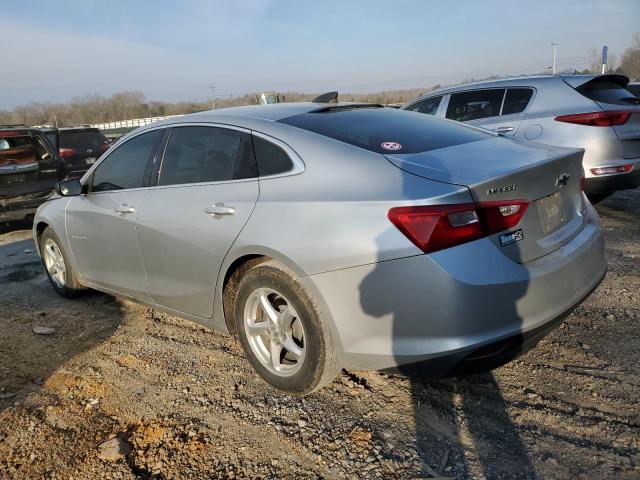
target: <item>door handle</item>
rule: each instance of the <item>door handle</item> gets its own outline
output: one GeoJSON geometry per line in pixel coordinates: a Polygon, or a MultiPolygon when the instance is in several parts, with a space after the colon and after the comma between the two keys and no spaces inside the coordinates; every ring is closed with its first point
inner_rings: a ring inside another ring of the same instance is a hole
{"type": "Polygon", "coordinates": [[[114,211],[119,214],[126,214],[133,213],[136,211],[134,207],[131,207],[125,204],[121,204],[121,205],[115,208],[114,211]]]}
{"type": "Polygon", "coordinates": [[[232,215],[235,213],[235,209],[232,207],[226,206],[223,204],[217,204],[219,205],[214,205],[210,207],[205,208],[204,211],[205,213],[213,216],[216,215],[232,215]]]}
{"type": "Polygon", "coordinates": [[[502,127],[498,127],[492,130],[495,132],[500,133],[507,133],[512,131],[515,130],[515,127],[511,126],[504,126],[502,127]]]}

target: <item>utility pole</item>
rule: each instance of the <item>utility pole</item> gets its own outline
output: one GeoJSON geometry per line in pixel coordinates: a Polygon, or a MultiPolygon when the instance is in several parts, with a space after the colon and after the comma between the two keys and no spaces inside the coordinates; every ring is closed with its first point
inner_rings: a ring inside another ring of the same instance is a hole
{"type": "Polygon", "coordinates": [[[557,50],[558,42],[551,42],[551,45],[553,45],[553,59],[552,74],[556,75],[556,66],[557,50]]]}
{"type": "Polygon", "coordinates": [[[209,87],[211,90],[211,108],[212,110],[215,109],[214,96],[214,91],[216,87],[215,86],[211,86],[209,87]]]}

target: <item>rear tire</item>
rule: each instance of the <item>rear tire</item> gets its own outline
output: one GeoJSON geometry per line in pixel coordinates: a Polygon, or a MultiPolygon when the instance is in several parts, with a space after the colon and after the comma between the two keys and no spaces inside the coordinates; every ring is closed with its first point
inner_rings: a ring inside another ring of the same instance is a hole
{"type": "Polygon", "coordinates": [[[56,292],[66,298],[74,298],[81,292],[86,289],[79,283],[75,274],[72,269],[67,255],[61,247],[62,244],[51,227],[47,227],[43,232],[39,242],[41,258],[44,267],[50,282],[56,292]]]}
{"type": "Polygon", "coordinates": [[[239,283],[234,312],[236,330],[246,356],[258,374],[273,387],[293,394],[306,395],[331,382],[340,370],[337,352],[328,326],[323,323],[309,294],[296,279],[296,275],[285,266],[275,261],[270,261],[253,266],[247,271],[239,283]]]}
{"type": "Polygon", "coordinates": [[[599,194],[592,194],[587,196],[591,204],[595,205],[601,202],[613,194],[611,193],[601,193],[599,194]]]}

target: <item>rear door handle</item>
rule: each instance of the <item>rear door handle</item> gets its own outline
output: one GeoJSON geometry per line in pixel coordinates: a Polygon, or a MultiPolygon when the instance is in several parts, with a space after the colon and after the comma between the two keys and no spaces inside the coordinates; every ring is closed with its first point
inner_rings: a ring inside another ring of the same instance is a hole
{"type": "Polygon", "coordinates": [[[515,127],[511,126],[504,126],[502,127],[498,127],[492,130],[495,132],[500,133],[507,133],[512,131],[515,130],[515,127]]]}
{"type": "Polygon", "coordinates": [[[210,207],[205,208],[204,211],[207,214],[212,215],[232,215],[235,213],[235,209],[233,207],[227,206],[223,204],[217,204],[219,205],[214,205],[210,207]]]}
{"type": "Polygon", "coordinates": [[[121,205],[115,208],[114,211],[119,214],[126,214],[135,213],[135,211],[136,211],[134,207],[131,207],[125,204],[121,204],[121,205]]]}

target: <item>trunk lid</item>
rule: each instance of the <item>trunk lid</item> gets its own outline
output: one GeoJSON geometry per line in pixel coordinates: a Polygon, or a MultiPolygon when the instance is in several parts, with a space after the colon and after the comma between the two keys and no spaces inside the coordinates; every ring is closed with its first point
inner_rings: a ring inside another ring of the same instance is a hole
{"type": "Polygon", "coordinates": [[[387,155],[387,159],[397,167],[416,175],[433,180],[468,187],[476,203],[515,200],[525,200],[530,203],[519,225],[509,230],[489,237],[498,248],[515,261],[522,263],[541,257],[559,248],[574,237],[582,228],[584,220],[584,209],[581,187],[583,149],[561,148],[499,137],[420,153],[387,155]],[[521,231],[514,236],[508,234],[521,231]]]}

